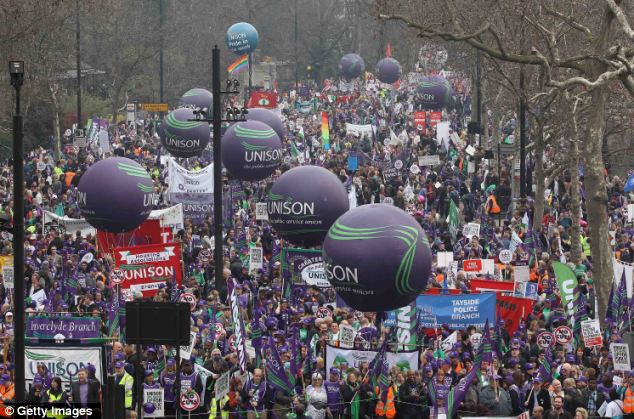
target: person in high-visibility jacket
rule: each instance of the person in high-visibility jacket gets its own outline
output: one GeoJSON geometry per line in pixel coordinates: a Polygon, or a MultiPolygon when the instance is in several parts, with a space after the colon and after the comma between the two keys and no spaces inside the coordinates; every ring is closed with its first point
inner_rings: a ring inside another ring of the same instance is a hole
{"type": "MultiPolygon", "coordinates": [[[[67,393],[63,391],[62,387],[62,383],[60,377],[53,377],[51,381],[50,388],[46,390],[41,400],[45,403],[49,403],[55,407],[63,407],[66,403],[68,398],[67,393]]],[[[53,414],[52,410],[47,411],[47,418],[64,419],[64,414],[58,415],[53,414]]]]}
{"type": "Polygon", "coordinates": [[[390,385],[387,391],[387,395],[385,403],[383,401],[380,396],[380,391],[378,385],[375,389],[378,399],[375,409],[375,414],[379,417],[385,417],[388,419],[393,419],[396,415],[395,398],[394,391],[394,386],[390,385]]]}
{"type": "Polygon", "coordinates": [[[485,210],[487,214],[493,214],[493,215],[501,213],[501,209],[497,202],[496,198],[493,192],[494,191],[491,191],[488,196],[485,205],[485,210]]]}
{"type": "Polygon", "coordinates": [[[133,401],[133,395],[134,381],[133,377],[126,372],[124,368],[125,364],[121,361],[115,362],[115,379],[116,383],[124,387],[124,391],[125,409],[132,409],[133,401]]]}
{"type": "Polygon", "coordinates": [[[15,390],[14,385],[9,374],[3,374],[0,378],[0,416],[5,417],[13,417],[13,411],[12,407],[10,415],[7,411],[7,406],[4,404],[14,400],[15,394],[15,390]]]}
{"type": "Polygon", "coordinates": [[[627,385],[619,389],[622,394],[623,400],[623,413],[628,414],[634,414],[634,374],[631,372],[627,380],[627,385]]]}
{"type": "Polygon", "coordinates": [[[224,419],[229,419],[229,411],[225,409],[225,405],[229,400],[229,396],[227,395],[217,401],[215,397],[212,397],[210,405],[210,412],[209,419],[215,419],[219,418],[224,419]]]}
{"type": "Polygon", "coordinates": [[[592,257],[592,253],[589,240],[590,239],[583,235],[581,235],[581,240],[580,238],[583,254],[588,258],[592,257]]]}

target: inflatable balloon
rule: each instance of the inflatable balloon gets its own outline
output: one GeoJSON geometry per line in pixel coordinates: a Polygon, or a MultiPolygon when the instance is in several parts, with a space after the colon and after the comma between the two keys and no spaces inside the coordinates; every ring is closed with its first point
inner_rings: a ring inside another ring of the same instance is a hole
{"type": "Polygon", "coordinates": [[[280,164],[282,157],[282,145],[279,137],[271,127],[259,121],[247,121],[236,123],[229,128],[223,136],[221,142],[223,164],[230,173],[238,179],[247,181],[260,180],[270,175],[280,164]]]}
{"type": "Polygon", "coordinates": [[[248,112],[245,117],[248,121],[252,120],[262,122],[269,126],[276,132],[280,139],[283,139],[285,136],[285,128],[283,123],[281,119],[277,114],[270,110],[265,108],[249,108],[248,112]]]}
{"type": "Polygon", "coordinates": [[[353,79],[358,77],[362,74],[365,69],[365,65],[364,61],[360,55],[352,53],[348,53],[342,57],[339,63],[339,68],[340,72],[345,78],[349,79],[353,79]]]}
{"type": "Polygon", "coordinates": [[[344,214],[332,225],[324,241],[322,251],[327,279],[347,304],[356,310],[374,312],[393,310],[405,306],[414,300],[419,293],[424,290],[431,272],[431,254],[428,242],[423,230],[413,217],[395,206],[383,204],[372,204],[357,207],[344,214]]]}
{"type": "Polygon", "coordinates": [[[443,76],[431,76],[424,78],[418,87],[417,91],[422,103],[422,107],[425,109],[441,109],[447,107],[453,93],[450,83],[443,76]]]}
{"type": "Polygon", "coordinates": [[[226,43],[229,50],[238,55],[253,53],[257,47],[259,39],[258,33],[255,27],[248,23],[244,22],[240,22],[233,25],[228,29],[225,38],[226,43]]]}
{"type": "Polygon", "coordinates": [[[153,402],[146,402],[148,403],[144,403],[143,407],[146,414],[151,414],[155,411],[156,407],[153,402]]]}
{"type": "Polygon", "coordinates": [[[377,63],[376,68],[376,73],[377,77],[381,82],[385,83],[390,84],[394,83],[400,79],[401,73],[401,67],[398,61],[392,58],[384,58],[377,63]]]}
{"type": "Polygon", "coordinates": [[[119,233],[129,231],[137,227],[147,219],[153,207],[155,199],[153,182],[144,168],[134,161],[120,157],[112,157],[98,162],[88,168],[81,178],[78,187],[77,201],[82,215],[95,228],[113,233],[119,233]]]}
{"type": "Polygon", "coordinates": [[[207,90],[199,88],[195,88],[187,91],[180,99],[179,105],[182,107],[200,108],[201,109],[207,108],[207,116],[211,116],[213,107],[213,97],[212,93],[207,90]]]}
{"type": "Polygon", "coordinates": [[[268,195],[267,206],[269,220],[280,236],[299,246],[313,246],[321,244],[328,230],[338,217],[345,213],[349,207],[348,195],[340,179],[327,169],[316,166],[300,166],[285,172],[273,185],[268,195]]]}
{"type": "Polygon", "coordinates": [[[210,128],[207,122],[190,121],[195,118],[195,116],[192,109],[186,108],[179,108],[169,113],[165,118],[159,129],[159,134],[162,144],[167,151],[174,156],[184,158],[200,155],[209,142],[210,134],[210,128]]]}

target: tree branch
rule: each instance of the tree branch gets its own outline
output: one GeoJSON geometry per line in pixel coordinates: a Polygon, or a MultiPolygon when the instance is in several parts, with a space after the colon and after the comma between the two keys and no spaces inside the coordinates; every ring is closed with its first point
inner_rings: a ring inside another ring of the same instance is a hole
{"type": "Polygon", "coordinates": [[[585,33],[588,38],[592,39],[593,35],[590,29],[584,25],[583,25],[578,22],[571,16],[567,16],[557,11],[546,8],[546,13],[556,17],[560,19],[571,27],[585,33]]]}
{"type": "Polygon", "coordinates": [[[620,25],[623,31],[630,40],[634,40],[634,31],[630,25],[624,12],[622,8],[613,0],[605,0],[606,3],[611,12],[614,16],[620,25]]]}

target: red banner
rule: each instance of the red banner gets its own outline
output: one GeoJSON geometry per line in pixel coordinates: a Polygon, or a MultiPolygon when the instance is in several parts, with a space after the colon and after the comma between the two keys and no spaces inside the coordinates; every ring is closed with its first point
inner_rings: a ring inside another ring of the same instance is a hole
{"type": "Polygon", "coordinates": [[[277,97],[276,93],[272,92],[262,91],[255,91],[251,93],[251,95],[247,107],[250,108],[258,107],[263,108],[277,108],[277,97]]]}
{"type": "Polygon", "coordinates": [[[531,299],[508,296],[504,296],[500,294],[496,294],[496,305],[497,313],[499,313],[501,319],[505,320],[505,328],[511,337],[518,328],[520,323],[519,323],[523,316],[524,321],[531,312],[535,301],[531,299]]]}
{"type": "Polygon", "coordinates": [[[426,112],[422,111],[416,111],[414,114],[414,124],[417,131],[422,135],[426,135],[426,112]]]}
{"type": "Polygon", "coordinates": [[[466,272],[481,272],[482,270],[482,260],[480,259],[468,259],[463,261],[463,270],[466,272]]]}
{"type": "Polygon", "coordinates": [[[158,290],[161,284],[165,285],[168,279],[175,280],[179,286],[182,282],[181,249],[179,243],[167,243],[142,246],[120,247],[114,249],[116,266],[124,271],[125,279],[119,286],[123,289],[128,289],[132,292],[142,291],[144,297],[152,297],[158,290]]]}
{"type": "Polygon", "coordinates": [[[433,128],[435,128],[438,123],[441,122],[442,118],[442,113],[440,112],[430,112],[430,126],[433,128]]]}
{"type": "Polygon", "coordinates": [[[160,220],[156,219],[148,220],[132,231],[116,234],[98,230],[97,233],[97,241],[99,252],[103,255],[104,253],[111,254],[116,247],[131,246],[137,246],[155,244],[162,244],[172,242],[172,232],[170,228],[160,226],[160,220]]]}
{"type": "Polygon", "coordinates": [[[487,292],[491,291],[496,292],[514,292],[514,282],[506,281],[498,281],[482,279],[474,279],[476,278],[470,280],[470,288],[471,292],[487,292]]]}
{"type": "Polygon", "coordinates": [[[430,288],[423,293],[423,294],[434,295],[443,295],[441,294],[455,295],[460,294],[461,291],[457,289],[450,289],[434,288],[430,288]]]}

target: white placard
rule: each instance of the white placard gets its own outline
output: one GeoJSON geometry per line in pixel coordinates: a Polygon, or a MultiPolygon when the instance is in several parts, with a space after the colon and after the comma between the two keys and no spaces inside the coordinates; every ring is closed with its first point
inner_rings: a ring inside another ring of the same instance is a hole
{"type": "Polygon", "coordinates": [[[453,256],[454,256],[453,252],[438,252],[437,257],[437,266],[440,267],[446,267],[450,266],[450,263],[454,260],[453,256]]]}
{"type": "Polygon", "coordinates": [[[507,264],[511,262],[512,261],[512,257],[513,255],[511,251],[506,249],[504,249],[499,252],[499,259],[501,263],[507,264]]]}
{"type": "Polygon", "coordinates": [[[397,170],[401,170],[403,166],[403,164],[402,160],[397,160],[394,162],[394,166],[397,170]]]}
{"type": "Polygon", "coordinates": [[[480,233],[480,224],[476,223],[467,223],[463,228],[463,235],[467,238],[471,239],[474,235],[479,237],[480,233]]]}
{"type": "Polygon", "coordinates": [[[610,343],[610,352],[612,356],[614,368],[615,370],[624,371],[631,371],[631,364],[629,350],[629,345],[626,343],[610,343]]]}
{"type": "Polygon", "coordinates": [[[473,156],[474,155],[476,150],[475,149],[473,146],[469,145],[468,145],[465,150],[465,153],[469,155],[469,156],[473,156]]]}
{"type": "Polygon", "coordinates": [[[256,220],[259,221],[266,221],[269,219],[268,216],[267,204],[265,203],[256,203],[256,220]]]}
{"type": "Polygon", "coordinates": [[[588,347],[601,346],[603,342],[601,332],[600,324],[598,319],[589,319],[581,322],[581,328],[582,334],[584,341],[585,346],[588,347]]]}
{"type": "Polygon", "coordinates": [[[351,326],[343,324],[339,329],[339,340],[341,348],[352,348],[354,343],[355,334],[355,329],[351,326]]]}
{"type": "Polygon", "coordinates": [[[181,359],[188,360],[191,358],[192,352],[195,344],[196,338],[196,332],[190,332],[190,344],[187,346],[181,346],[180,349],[180,355],[181,359]]]}
{"type": "Polygon", "coordinates": [[[142,412],[144,418],[157,417],[165,417],[164,406],[164,388],[144,388],[144,395],[143,397],[144,403],[151,403],[155,406],[155,410],[151,413],[142,412]]]}
{"type": "Polygon", "coordinates": [[[220,400],[225,397],[228,393],[230,388],[230,371],[227,371],[220,376],[216,381],[215,386],[215,399],[220,400]]]}
{"type": "MultiPolygon", "coordinates": [[[[196,373],[200,376],[202,383],[206,383],[208,378],[212,375],[212,372],[208,370],[200,365],[194,363],[194,369],[196,373]]],[[[205,400],[206,385],[203,385],[203,387],[200,395],[201,399],[201,400],[205,400]]]]}
{"type": "Polygon", "coordinates": [[[441,163],[439,155],[428,155],[424,156],[418,156],[418,160],[419,166],[433,166],[440,165],[441,163]]]}
{"type": "Polygon", "coordinates": [[[630,222],[634,221],[634,204],[629,204],[627,208],[627,221],[630,222]]]}
{"type": "Polygon", "coordinates": [[[254,246],[249,248],[249,272],[256,271],[263,268],[263,248],[254,246]]]}
{"type": "Polygon", "coordinates": [[[393,198],[389,197],[385,197],[382,202],[383,204],[394,205],[394,202],[393,198]]]}
{"type": "Polygon", "coordinates": [[[3,266],[2,269],[3,283],[6,289],[10,289],[13,290],[14,288],[14,267],[12,266],[3,266]]]}
{"type": "Polygon", "coordinates": [[[30,296],[31,300],[32,301],[36,302],[38,305],[42,303],[46,298],[46,294],[44,290],[40,290],[30,296]]]}
{"type": "Polygon", "coordinates": [[[515,266],[514,269],[514,278],[516,282],[528,282],[530,278],[530,268],[527,266],[515,266]]]}

